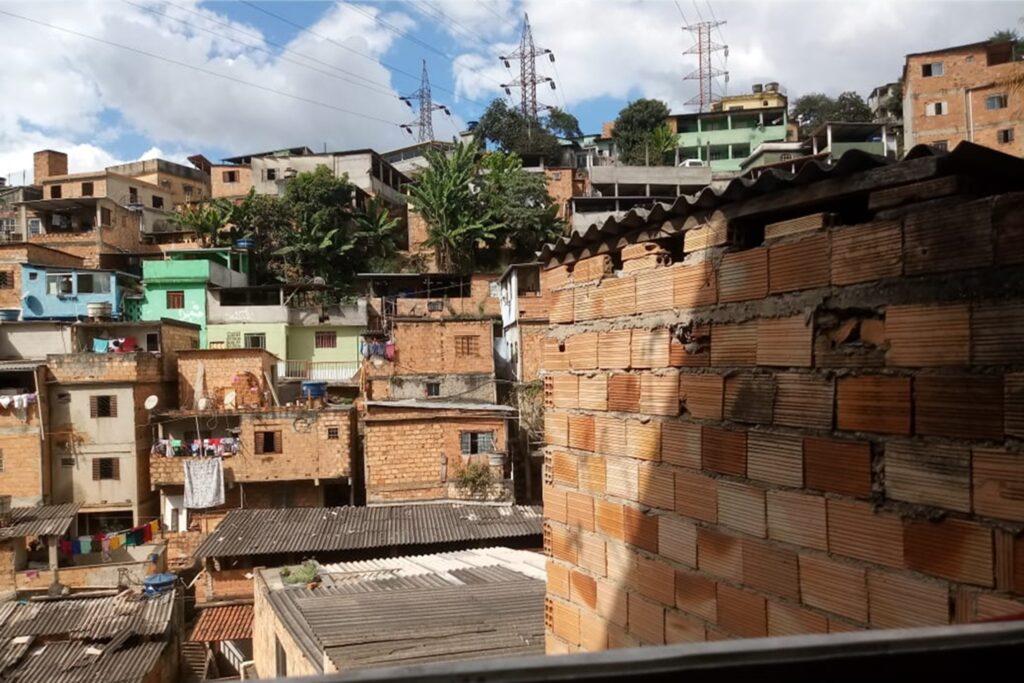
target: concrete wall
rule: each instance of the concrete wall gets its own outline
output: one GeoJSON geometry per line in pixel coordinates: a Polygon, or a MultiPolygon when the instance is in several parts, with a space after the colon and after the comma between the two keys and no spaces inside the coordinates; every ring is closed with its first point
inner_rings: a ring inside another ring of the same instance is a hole
{"type": "Polygon", "coordinates": [[[374,380],[372,398],[378,400],[427,399],[427,383],[438,383],[438,397],[452,397],[459,401],[474,401],[494,403],[497,397],[496,382],[493,374],[429,374],[419,375],[399,374],[388,379],[374,380]]]}
{"type": "MultiPolygon", "coordinates": [[[[550,265],[561,277],[544,366],[546,390],[545,547],[551,559],[548,569],[548,652],[556,653],[675,642],[964,623],[1024,611],[1024,581],[1019,569],[1024,502],[1014,493],[1024,475],[1018,443],[1024,421],[1019,365],[1024,359],[1024,290],[1003,283],[1021,281],[1023,194],[973,200],[948,178],[861,195],[858,219],[826,228],[821,213],[769,226],[757,213],[732,226],[716,215],[665,241],[688,255],[678,264],[602,280],[604,256],[580,260],[567,280],[564,266],[550,265]]],[[[833,206],[818,199],[817,211],[833,206]]]]}
{"type": "Polygon", "coordinates": [[[276,654],[276,643],[280,643],[286,654],[287,668],[283,673],[290,677],[319,675],[321,671],[315,664],[307,660],[303,652],[274,612],[267,597],[268,589],[260,572],[256,570],[254,579],[253,652],[257,676],[262,679],[272,679],[277,677],[276,654]]]}
{"type": "Polygon", "coordinates": [[[211,169],[212,198],[230,198],[241,197],[247,194],[252,187],[252,173],[250,167],[246,166],[226,165],[214,165],[211,169]],[[235,182],[229,182],[225,174],[232,171],[236,171],[236,178],[235,182]]]}
{"type": "Polygon", "coordinates": [[[331,361],[358,362],[361,357],[359,351],[360,336],[364,328],[357,327],[325,326],[303,327],[291,326],[287,327],[286,354],[281,358],[290,360],[331,361]],[[317,332],[334,332],[336,336],[336,348],[316,348],[315,340],[317,332]]]}
{"type": "Polygon", "coordinates": [[[47,355],[69,353],[73,351],[72,328],[68,324],[56,322],[52,323],[33,322],[29,324],[11,323],[0,323],[0,359],[45,359],[47,355]]]}

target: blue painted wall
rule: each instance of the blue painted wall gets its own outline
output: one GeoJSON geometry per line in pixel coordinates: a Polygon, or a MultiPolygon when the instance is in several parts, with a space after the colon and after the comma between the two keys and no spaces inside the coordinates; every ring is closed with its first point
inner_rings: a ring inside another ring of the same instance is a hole
{"type": "Polygon", "coordinates": [[[22,319],[81,319],[87,317],[87,305],[91,303],[111,303],[113,319],[120,318],[122,313],[122,300],[125,290],[117,274],[111,271],[22,265],[22,319]]]}

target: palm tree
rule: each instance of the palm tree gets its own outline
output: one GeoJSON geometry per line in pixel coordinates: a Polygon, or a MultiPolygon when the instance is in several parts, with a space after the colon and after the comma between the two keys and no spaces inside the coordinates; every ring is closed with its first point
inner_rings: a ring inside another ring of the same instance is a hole
{"type": "Polygon", "coordinates": [[[398,218],[392,215],[386,203],[377,196],[368,200],[364,209],[356,214],[354,218],[355,230],[352,236],[354,241],[360,248],[366,264],[373,272],[383,272],[392,267],[396,248],[394,232],[401,222],[398,218]]]}
{"type": "Polygon", "coordinates": [[[223,199],[214,199],[194,206],[188,205],[183,206],[180,213],[175,214],[170,218],[171,222],[183,230],[195,232],[201,244],[205,247],[215,246],[229,236],[222,233],[231,225],[235,207],[230,201],[223,199]]]}
{"type": "Polygon", "coordinates": [[[666,157],[670,154],[674,153],[677,147],[677,137],[668,126],[663,124],[650,133],[649,147],[651,165],[665,165],[666,157]]]}

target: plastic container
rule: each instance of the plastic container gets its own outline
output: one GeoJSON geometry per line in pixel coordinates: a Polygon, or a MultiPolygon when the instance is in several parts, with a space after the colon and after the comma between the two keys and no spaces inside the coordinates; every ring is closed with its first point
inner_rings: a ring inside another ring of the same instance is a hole
{"type": "Polygon", "coordinates": [[[0,308],[0,321],[18,321],[22,309],[12,308],[0,308]]]}
{"type": "Polygon", "coordinates": [[[250,250],[254,248],[255,244],[254,240],[250,238],[243,238],[235,241],[234,245],[236,249],[245,250],[250,250]]]}
{"type": "Polygon", "coordinates": [[[162,573],[144,577],[143,582],[145,594],[156,595],[161,594],[173,589],[174,585],[177,580],[177,575],[172,573],[162,573]]]}
{"type": "Polygon", "coordinates": [[[317,381],[303,381],[301,387],[301,397],[314,399],[323,398],[326,396],[327,382],[317,381]]]}

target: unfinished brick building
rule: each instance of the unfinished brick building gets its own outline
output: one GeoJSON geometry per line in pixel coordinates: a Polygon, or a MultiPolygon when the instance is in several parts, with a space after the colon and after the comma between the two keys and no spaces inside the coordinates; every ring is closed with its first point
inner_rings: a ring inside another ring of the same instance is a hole
{"type": "Polygon", "coordinates": [[[1024,453],[1024,375],[1024,161],[967,143],[948,155],[917,148],[898,164],[851,152],[830,168],[808,164],[796,176],[770,174],[612,220],[544,249],[553,299],[546,365],[545,543],[548,554],[547,646],[554,653],[649,644],[967,622],[1024,611],[1024,453]],[[660,255],[640,269],[630,262],[660,255]]]}

